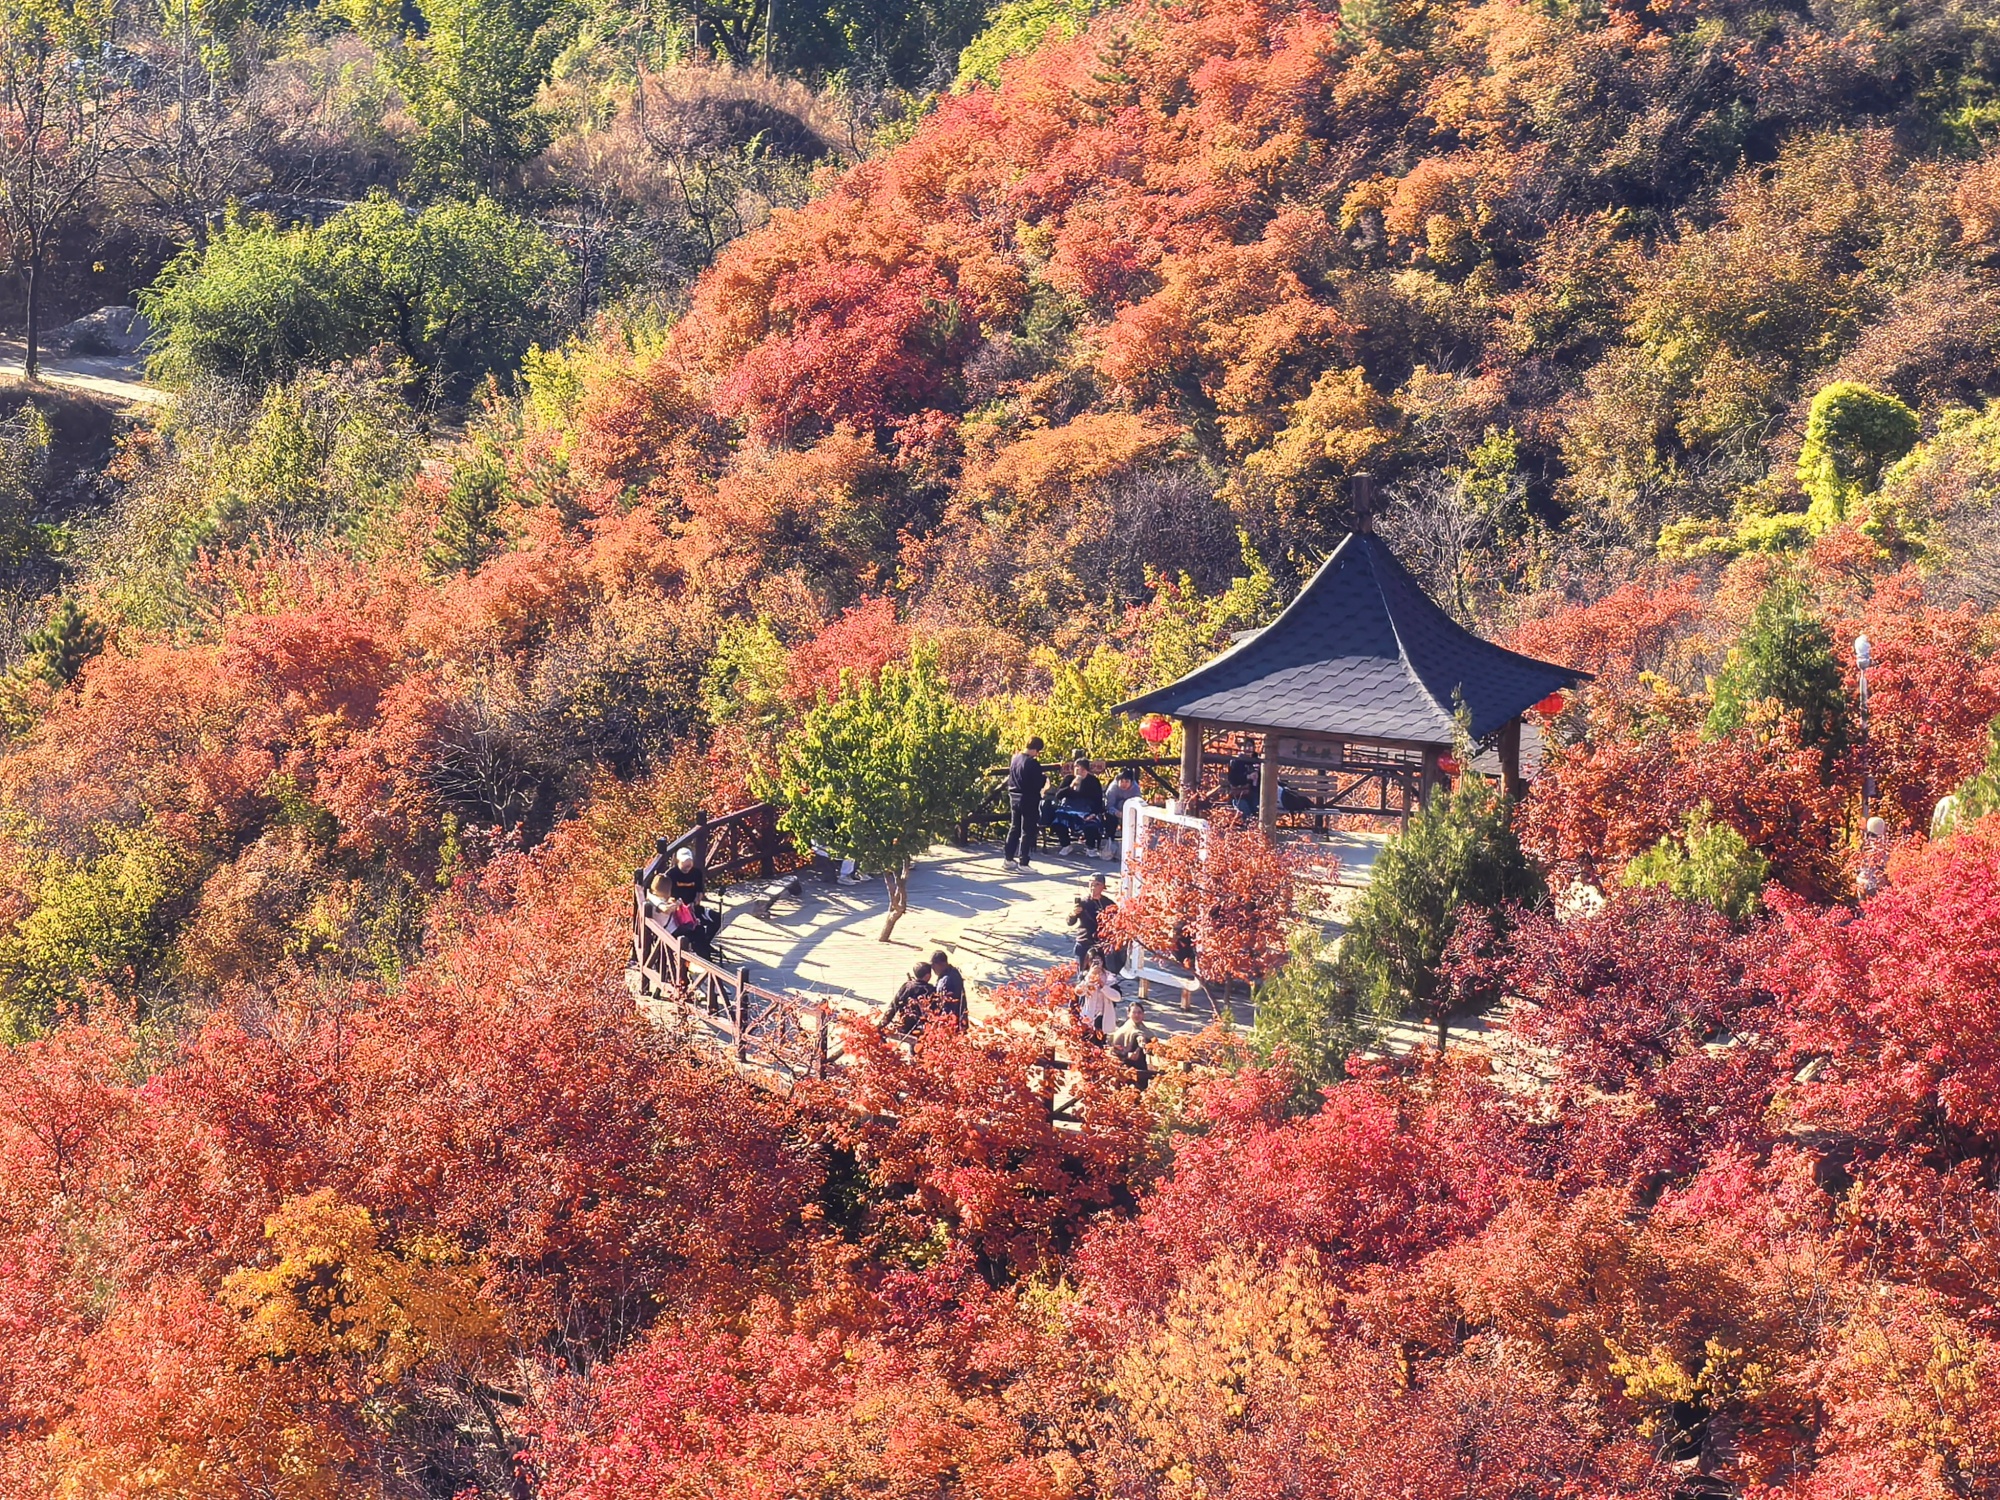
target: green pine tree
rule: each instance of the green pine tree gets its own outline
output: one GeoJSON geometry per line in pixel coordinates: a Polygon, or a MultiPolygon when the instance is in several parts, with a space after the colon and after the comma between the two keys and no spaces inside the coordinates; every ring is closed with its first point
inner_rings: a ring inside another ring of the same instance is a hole
{"type": "Polygon", "coordinates": [[[1827,769],[1849,742],[1847,692],[1828,629],[1811,610],[1801,584],[1784,578],[1772,586],[1756,608],[1750,624],[1729,655],[1725,669],[1716,680],[1706,730],[1709,739],[1722,738],[1742,727],[1751,704],[1768,699],[1797,716],[1802,743],[1821,749],[1827,769]]]}
{"type": "Polygon", "coordinates": [[[505,461],[498,449],[483,442],[472,456],[455,470],[441,505],[431,544],[425,554],[426,567],[437,578],[476,573],[495,549],[502,534],[498,519],[514,496],[505,461]]]}
{"type": "Polygon", "coordinates": [[[71,684],[88,661],[102,651],[105,637],[104,627],[89,617],[73,598],[63,597],[43,626],[25,637],[25,670],[59,688],[71,684]]]}
{"type": "Polygon", "coordinates": [[[1348,1058],[1368,1044],[1378,1031],[1380,1018],[1369,1010],[1354,986],[1354,975],[1339,962],[1339,951],[1314,924],[1305,923],[1294,931],[1286,964],[1257,987],[1255,1020],[1250,1041],[1259,1058],[1269,1063],[1281,1049],[1305,1088],[1317,1090],[1343,1079],[1348,1058]]]}
{"type": "Polygon", "coordinates": [[[1503,921],[1506,904],[1534,902],[1544,893],[1540,877],[1522,850],[1511,825],[1511,803],[1483,777],[1468,774],[1449,792],[1435,797],[1381,853],[1342,944],[1339,962],[1344,981],[1361,1010],[1381,1014],[1422,1014],[1437,1022],[1441,1046],[1456,1003],[1440,980],[1444,955],[1467,908],[1478,908],[1503,921]]]}

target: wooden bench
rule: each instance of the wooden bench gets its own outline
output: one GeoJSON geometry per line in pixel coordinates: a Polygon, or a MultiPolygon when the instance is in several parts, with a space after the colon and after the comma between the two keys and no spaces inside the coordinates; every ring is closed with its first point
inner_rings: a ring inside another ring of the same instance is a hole
{"type": "Polygon", "coordinates": [[[769,918],[777,901],[787,898],[803,902],[803,884],[800,876],[793,874],[765,884],[761,889],[757,898],[763,916],[769,918]]]}
{"type": "Polygon", "coordinates": [[[1178,1002],[1181,1009],[1192,1009],[1192,998],[1195,992],[1203,989],[1201,981],[1193,976],[1181,975],[1150,966],[1141,966],[1136,973],[1123,976],[1136,978],[1138,983],[1137,998],[1143,1001],[1148,998],[1150,987],[1154,984],[1169,986],[1180,991],[1178,1002]]]}

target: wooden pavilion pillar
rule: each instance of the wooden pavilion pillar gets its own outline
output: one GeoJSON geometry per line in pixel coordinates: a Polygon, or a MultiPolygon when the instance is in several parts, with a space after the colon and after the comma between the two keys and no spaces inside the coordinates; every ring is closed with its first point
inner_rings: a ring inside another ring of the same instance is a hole
{"type": "Polygon", "coordinates": [[[1266,731],[1261,740],[1261,765],[1259,773],[1259,820],[1267,835],[1275,835],[1279,799],[1279,771],[1277,759],[1278,735],[1266,731]]]}
{"type": "Polygon", "coordinates": [[[1182,724],[1183,741],[1179,776],[1182,811],[1188,811],[1187,802],[1198,792],[1201,782],[1204,724],[1197,719],[1183,719],[1182,724]]]}
{"type": "Polygon", "coordinates": [[[1508,721],[1499,732],[1496,747],[1496,752],[1501,772],[1503,791],[1510,799],[1518,800],[1525,794],[1526,786],[1520,771],[1521,739],[1522,724],[1520,717],[1508,721]]]}
{"type": "Polygon", "coordinates": [[[1439,762],[1445,751],[1442,747],[1428,746],[1423,749],[1422,767],[1420,775],[1418,801],[1419,808],[1428,808],[1437,788],[1442,784],[1445,778],[1439,762]]]}

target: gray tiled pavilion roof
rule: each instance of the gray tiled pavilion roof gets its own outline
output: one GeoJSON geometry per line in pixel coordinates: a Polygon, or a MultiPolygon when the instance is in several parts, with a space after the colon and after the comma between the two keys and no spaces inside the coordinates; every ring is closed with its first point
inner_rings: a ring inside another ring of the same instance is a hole
{"type": "Polygon", "coordinates": [[[1453,695],[1462,693],[1474,741],[1483,741],[1547,694],[1587,679],[1587,674],[1505,650],[1464,630],[1430,599],[1378,536],[1359,531],[1345,539],[1276,621],[1186,677],[1120,705],[1127,713],[1157,713],[1219,725],[1446,745],[1453,741],[1453,695]]]}

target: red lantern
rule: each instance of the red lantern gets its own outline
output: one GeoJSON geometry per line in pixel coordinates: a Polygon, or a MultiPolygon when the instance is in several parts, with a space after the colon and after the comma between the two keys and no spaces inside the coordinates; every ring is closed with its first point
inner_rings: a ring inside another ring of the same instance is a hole
{"type": "Polygon", "coordinates": [[[1440,757],[1437,763],[1439,769],[1444,775],[1451,776],[1457,775],[1461,768],[1461,764],[1457,757],[1448,754],[1440,757]]]}
{"type": "Polygon", "coordinates": [[[1142,721],[1138,731],[1141,738],[1148,743],[1157,746],[1168,740],[1173,732],[1173,724],[1162,716],[1155,714],[1142,721]]]}
{"type": "Polygon", "coordinates": [[[1545,716],[1553,716],[1562,712],[1566,706],[1566,699],[1563,693],[1559,690],[1548,695],[1534,705],[1534,711],[1545,716]]]}

